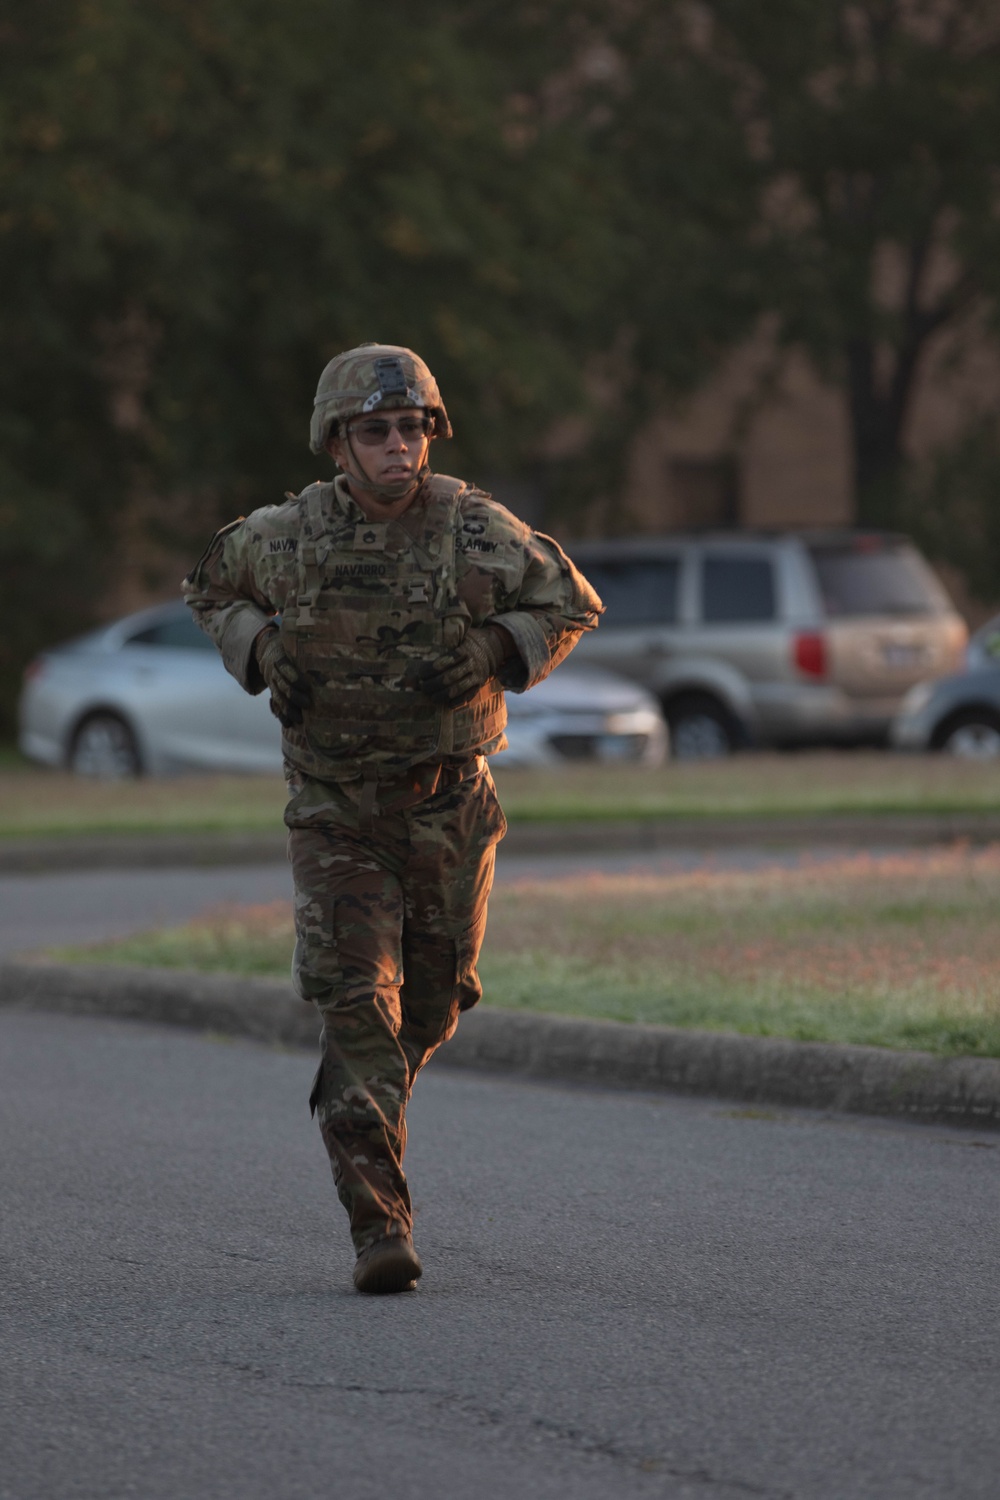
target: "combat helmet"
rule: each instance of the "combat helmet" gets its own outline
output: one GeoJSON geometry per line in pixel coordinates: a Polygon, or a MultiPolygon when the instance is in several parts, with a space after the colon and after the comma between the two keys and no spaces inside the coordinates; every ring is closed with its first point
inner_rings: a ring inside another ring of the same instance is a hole
{"type": "Polygon", "coordinates": [[[326,365],[319,379],[310,429],[310,448],[315,455],[323,452],[328,438],[337,435],[338,426],[354,416],[373,414],[381,407],[413,406],[423,408],[435,418],[435,435],[450,439],[452,429],[434,377],[422,359],[408,348],[377,343],[367,343],[337,355],[326,365]]]}

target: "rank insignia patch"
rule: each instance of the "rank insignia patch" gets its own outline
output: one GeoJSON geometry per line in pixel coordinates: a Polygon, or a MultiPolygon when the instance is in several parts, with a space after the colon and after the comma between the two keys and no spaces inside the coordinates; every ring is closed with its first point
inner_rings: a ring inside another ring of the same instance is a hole
{"type": "Polygon", "coordinates": [[[386,541],[386,523],[363,523],[356,526],[354,536],[354,549],[366,551],[384,550],[386,541]]]}

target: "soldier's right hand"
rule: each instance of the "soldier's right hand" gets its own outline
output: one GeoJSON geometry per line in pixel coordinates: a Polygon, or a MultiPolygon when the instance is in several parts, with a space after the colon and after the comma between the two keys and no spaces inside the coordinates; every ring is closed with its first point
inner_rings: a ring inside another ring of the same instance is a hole
{"type": "Polygon", "coordinates": [[[254,644],[255,655],[262,676],[271,696],[271,710],[286,728],[302,723],[303,710],[309,706],[312,696],[311,685],[296,665],[287,655],[282,645],[279,632],[274,626],[268,626],[258,635],[254,644]]]}

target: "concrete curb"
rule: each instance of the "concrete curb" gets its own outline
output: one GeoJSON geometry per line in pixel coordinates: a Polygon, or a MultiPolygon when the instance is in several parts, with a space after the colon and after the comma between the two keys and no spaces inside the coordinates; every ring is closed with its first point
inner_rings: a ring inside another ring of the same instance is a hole
{"type": "Polygon", "coordinates": [[[66,872],[93,869],[168,868],[284,862],[286,858],[286,833],[280,825],[272,832],[231,834],[220,832],[196,834],[154,833],[52,836],[0,840],[0,875],[66,872]]]}
{"type": "MultiPolygon", "coordinates": [[[[727,848],[807,848],[821,845],[903,848],[966,840],[976,844],[1000,841],[1000,814],[847,814],[770,817],[635,819],[568,823],[512,822],[504,841],[504,850],[513,855],[569,854],[608,851],[708,850],[727,848]]],[[[0,874],[35,873],[95,868],[158,868],[280,862],[285,860],[285,831],[281,827],[258,833],[234,832],[82,835],[0,840],[0,874]]]]}
{"type": "MultiPolygon", "coordinates": [[[[925,1053],[794,1041],[506,1012],[482,1007],[463,1017],[457,1035],[440,1054],[446,1065],[596,1086],[710,1095],[747,1102],[904,1117],[918,1121],[1000,1130],[1000,1059],[940,1058],[925,1053]]],[[[316,1013],[294,997],[288,985],[266,980],[133,967],[8,963],[0,964],[0,1005],[77,1015],[97,1015],[157,1022],[288,1046],[315,1048],[318,1029],[316,1013]]]]}

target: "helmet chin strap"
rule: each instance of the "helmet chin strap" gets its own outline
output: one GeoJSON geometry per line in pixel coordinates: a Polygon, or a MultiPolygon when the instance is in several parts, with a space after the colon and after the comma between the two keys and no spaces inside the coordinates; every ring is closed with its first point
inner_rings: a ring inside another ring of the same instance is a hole
{"type": "Polygon", "coordinates": [[[366,475],[354,449],[349,434],[344,432],[344,441],[352,462],[351,467],[342,466],[348,477],[360,488],[388,502],[394,502],[403,498],[421,485],[431,472],[429,465],[425,462],[413,478],[402,479],[386,485],[381,485],[372,480],[366,475]]]}

